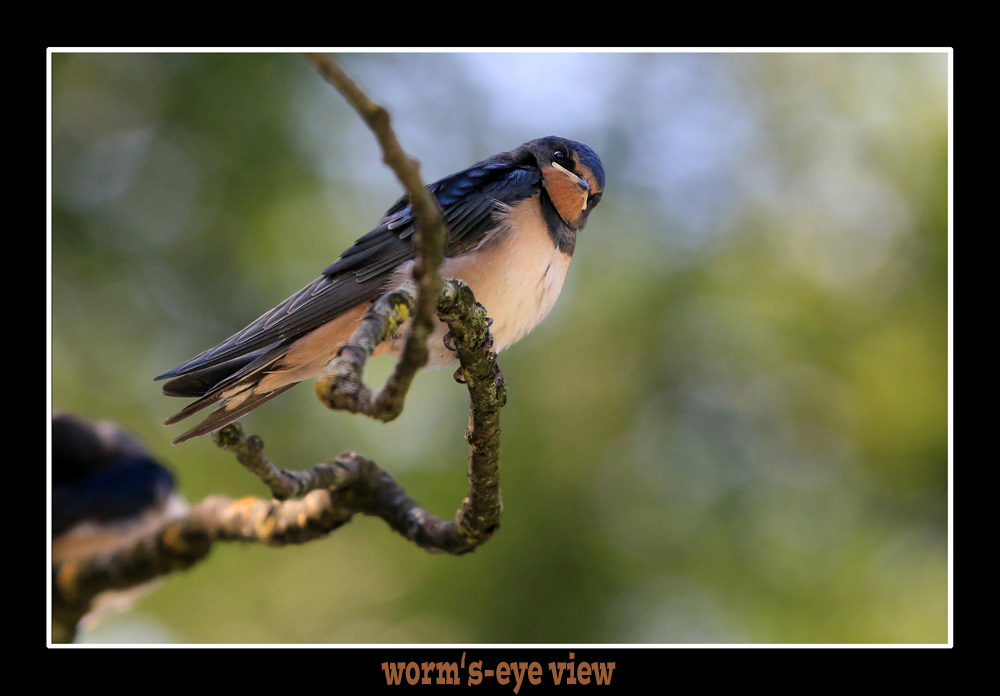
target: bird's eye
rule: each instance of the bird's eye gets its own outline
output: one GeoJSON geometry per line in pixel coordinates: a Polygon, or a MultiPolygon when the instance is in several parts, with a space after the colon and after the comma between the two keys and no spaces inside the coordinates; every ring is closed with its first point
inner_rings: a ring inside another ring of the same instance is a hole
{"type": "Polygon", "coordinates": [[[557,160],[562,160],[566,158],[566,154],[565,151],[561,150],[556,150],[553,154],[553,158],[557,160]]]}

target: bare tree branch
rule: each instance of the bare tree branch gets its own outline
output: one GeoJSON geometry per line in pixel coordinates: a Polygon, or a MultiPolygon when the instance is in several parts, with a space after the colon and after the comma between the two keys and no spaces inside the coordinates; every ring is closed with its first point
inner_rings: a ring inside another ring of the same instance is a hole
{"type": "Polygon", "coordinates": [[[418,255],[413,270],[413,282],[375,302],[354,334],[316,384],[317,395],[331,408],[363,413],[385,422],[399,416],[415,372],[427,362],[426,340],[433,327],[434,310],[448,326],[461,363],[460,374],[470,389],[470,423],[466,438],[470,444],[470,494],[459,513],[459,526],[470,540],[485,541],[498,524],[501,507],[499,488],[499,411],[507,399],[503,376],[490,349],[492,343],[485,311],[470,316],[467,309],[475,303],[470,289],[463,283],[445,282],[444,292],[437,271],[442,260],[446,231],[439,208],[419,177],[419,163],[404,152],[393,132],[388,112],[369,98],[336,61],[323,54],[309,54],[321,73],[343,94],[374,132],[383,150],[383,161],[391,167],[406,190],[417,221],[416,246],[418,255]],[[412,310],[414,319],[402,357],[381,391],[374,392],[362,383],[364,363],[380,342],[393,335],[412,310]],[[489,359],[482,360],[484,350],[489,359]]]}
{"type": "Polygon", "coordinates": [[[438,277],[446,232],[437,204],[420,180],[418,162],[404,153],[392,130],[388,111],[371,101],[335,61],[325,55],[309,54],[321,73],[341,91],[377,136],[386,162],[405,186],[417,221],[416,257],[412,280],[373,303],[353,335],[317,382],[317,394],[330,408],[355,412],[388,422],[400,414],[414,374],[427,362],[427,338],[438,319],[445,322],[460,364],[459,372],[470,393],[470,414],[468,431],[470,491],[452,521],[440,518],[419,507],[383,469],[354,451],[301,472],[278,468],[266,455],[261,437],[245,434],[237,421],[212,434],[217,446],[234,454],[239,462],[267,486],[274,499],[208,497],[189,511],[128,547],[92,557],[53,564],[53,638],[58,641],[72,640],[75,626],[97,595],[104,591],[129,588],[198,563],[219,541],[242,541],[277,546],[307,542],[325,536],[359,513],[380,517],[395,531],[423,548],[455,554],[467,553],[488,540],[498,527],[502,508],[499,485],[499,413],[506,400],[506,387],[494,353],[486,311],[463,281],[438,277]],[[410,333],[397,367],[381,390],[372,391],[361,381],[364,364],[380,343],[389,338],[412,316],[410,333]]]}
{"type": "MultiPolygon", "coordinates": [[[[344,479],[340,470],[328,464],[300,472],[278,469],[264,454],[262,440],[255,435],[244,436],[237,423],[222,429],[212,436],[219,446],[234,453],[241,464],[265,483],[278,500],[305,495],[318,488],[327,488],[355,501],[350,510],[380,517],[409,539],[428,549],[462,554],[486,541],[498,526],[502,506],[499,487],[499,413],[506,400],[506,387],[494,353],[490,349],[491,339],[486,311],[476,300],[467,285],[460,280],[446,279],[438,308],[439,315],[448,325],[470,396],[470,424],[466,436],[470,445],[469,468],[470,491],[454,521],[446,523],[421,510],[418,517],[427,524],[424,529],[411,528],[412,513],[416,506],[386,474],[366,476],[363,496],[351,489],[358,481],[344,479]],[[389,501],[399,501],[400,509],[385,505],[389,501]],[[358,499],[369,500],[367,504],[356,503],[358,499]]],[[[385,328],[374,323],[365,325],[377,336],[385,328]]],[[[358,338],[358,344],[374,345],[363,336],[358,338]]],[[[350,452],[339,459],[359,456],[350,452]]],[[[401,291],[403,306],[407,295],[401,291]]],[[[385,323],[393,323],[391,316],[385,323]]]]}
{"type": "MultiPolygon", "coordinates": [[[[409,336],[397,366],[381,390],[373,394],[360,384],[360,369],[354,370],[359,361],[356,356],[332,365],[329,374],[316,380],[317,395],[332,408],[361,412],[383,421],[393,420],[402,411],[404,398],[417,371],[427,363],[427,338],[433,329],[437,303],[441,290],[441,279],[438,273],[444,254],[446,230],[439,207],[421,179],[419,161],[406,154],[395,135],[388,111],[370,99],[336,61],[324,54],[308,54],[323,76],[334,85],[356,110],[375,135],[383,152],[383,160],[394,172],[406,190],[416,221],[415,243],[417,254],[412,273],[416,288],[416,299],[408,309],[413,315],[409,336]],[[331,394],[336,391],[345,394],[358,393],[357,401],[346,403],[331,394]],[[351,379],[359,383],[352,387],[347,384],[351,379]]],[[[395,317],[406,318],[397,311],[395,317]]]]}
{"type": "Polygon", "coordinates": [[[425,549],[462,555],[486,541],[498,527],[501,508],[496,465],[498,449],[498,415],[505,397],[502,376],[490,351],[485,312],[462,281],[447,281],[441,311],[449,317],[468,382],[474,403],[470,420],[470,493],[452,521],[442,519],[419,507],[391,477],[370,460],[351,452],[302,472],[277,468],[264,453],[263,441],[257,435],[245,435],[238,423],[229,424],[212,436],[218,447],[234,453],[240,463],[272,489],[274,500],[249,497],[238,500],[213,495],[192,508],[188,514],[170,522],[128,547],[84,559],[53,564],[53,618],[63,629],[76,624],[100,592],[130,588],[190,566],[207,556],[213,544],[220,541],[254,542],[274,546],[304,543],[327,535],[359,513],[380,517],[394,530],[425,549]]]}

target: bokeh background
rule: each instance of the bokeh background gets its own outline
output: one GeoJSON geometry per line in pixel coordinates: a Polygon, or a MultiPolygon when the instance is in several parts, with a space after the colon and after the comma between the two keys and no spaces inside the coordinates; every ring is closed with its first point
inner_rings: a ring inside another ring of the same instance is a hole
{"type": "MultiPolygon", "coordinates": [[[[295,548],[219,546],[205,563],[171,578],[129,613],[112,617],[82,638],[89,642],[268,643],[937,643],[948,641],[948,53],[387,53],[341,54],[342,64],[391,112],[402,143],[420,159],[428,182],[532,138],[555,133],[585,142],[601,154],[607,173],[606,195],[579,240],[567,284],[554,312],[531,336],[500,356],[510,390],[503,418],[501,530],[485,547],[460,559],[428,554],[393,534],[380,520],[360,517],[323,541],[295,548]]],[[[307,283],[371,226],[402,192],[366,127],[301,54],[56,53],[52,57],[51,379],[53,408],[120,422],[174,470],[185,496],[263,494],[261,485],[204,437],[172,448],[181,428],[159,425],[185,402],[164,397],[152,378],[233,333],[307,283]]],[[[352,448],[379,462],[426,508],[450,517],[466,493],[467,392],[445,370],[419,374],[402,417],[388,425],[323,409],[307,385],[291,391],[243,419],[281,466],[301,469],[352,448]]],[[[380,357],[367,372],[379,384],[392,364],[380,357]]]]}

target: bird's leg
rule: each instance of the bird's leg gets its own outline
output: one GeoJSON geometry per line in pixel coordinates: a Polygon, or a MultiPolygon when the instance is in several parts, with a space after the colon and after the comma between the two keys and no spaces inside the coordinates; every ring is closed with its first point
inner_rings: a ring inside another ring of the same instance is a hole
{"type": "MultiPolygon", "coordinates": [[[[494,321],[491,317],[486,317],[485,321],[487,329],[486,336],[486,347],[488,351],[491,351],[494,341],[492,333],[489,329],[493,325],[494,321]]],[[[494,358],[495,360],[495,354],[493,354],[494,358]]]]}

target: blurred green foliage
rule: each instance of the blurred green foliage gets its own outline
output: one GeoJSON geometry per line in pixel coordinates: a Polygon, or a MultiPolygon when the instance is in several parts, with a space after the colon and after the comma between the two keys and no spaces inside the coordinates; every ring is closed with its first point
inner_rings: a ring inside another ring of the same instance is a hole
{"type": "MultiPolygon", "coordinates": [[[[502,450],[503,526],[490,544],[463,558],[432,556],[401,540],[376,519],[357,519],[325,541],[291,549],[226,546],[191,571],[171,578],[129,614],[110,618],[83,639],[114,642],[311,643],[940,643],[948,640],[948,343],[947,54],[371,54],[343,55],[345,65],[391,113],[402,141],[421,161],[428,182],[534,137],[556,133],[586,142],[602,156],[608,191],[580,239],[569,279],[554,313],[529,337],[500,357],[509,385],[502,450]]],[[[372,138],[344,101],[299,54],[56,54],[52,57],[52,408],[120,422],[174,469],[186,496],[263,494],[261,486],[205,438],[171,448],[179,429],[159,425],[184,402],[164,397],[151,378],[228,336],[310,281],[374,223],[401,192],[372,138]]],[[[400,420],[387,425],[324,410],[307,385],[289,392],[243,420],[281,466],[301,469],[351,448],[377,460],[426,508],[450,516],[466,493],[466,392],[443,371],[420,374],[400,420]]],[[[383,357],[368,369],[377,384],[391,367],[383,357]]]]}

